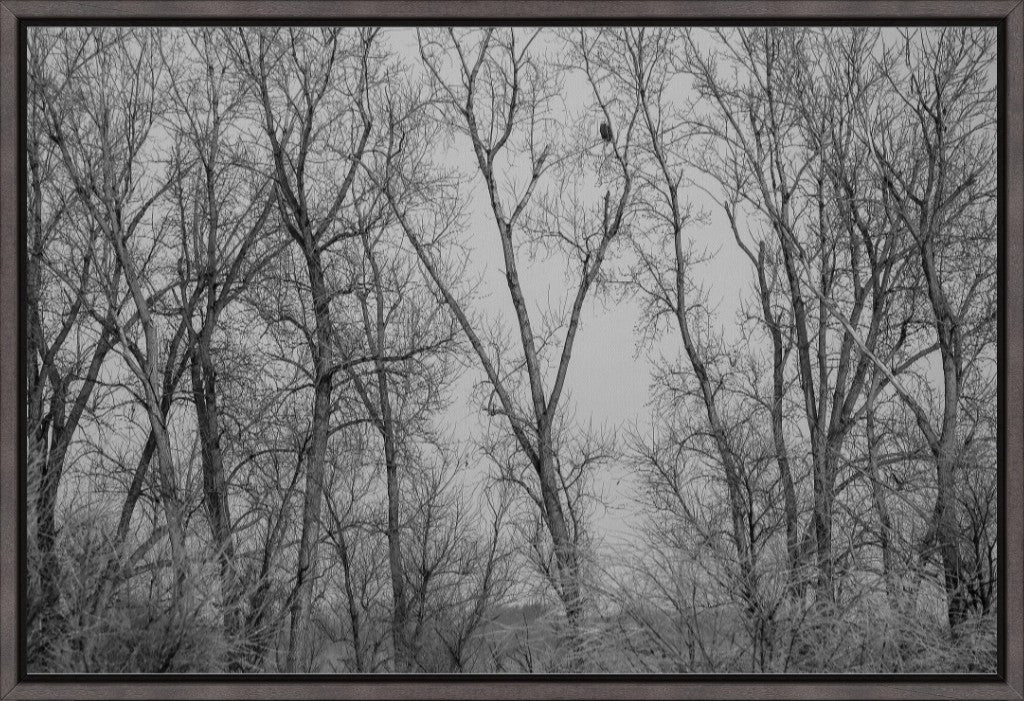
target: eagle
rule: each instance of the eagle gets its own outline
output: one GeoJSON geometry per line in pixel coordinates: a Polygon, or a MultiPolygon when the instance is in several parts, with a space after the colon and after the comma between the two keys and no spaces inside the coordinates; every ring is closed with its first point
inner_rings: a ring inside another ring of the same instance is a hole
{"type": "Polygon", "coordinates": [[[610,126],[606,121],[602,121],[599,128],[600,135],[602,139],[606,142],[612,142],[612,130],[610,126]]]}

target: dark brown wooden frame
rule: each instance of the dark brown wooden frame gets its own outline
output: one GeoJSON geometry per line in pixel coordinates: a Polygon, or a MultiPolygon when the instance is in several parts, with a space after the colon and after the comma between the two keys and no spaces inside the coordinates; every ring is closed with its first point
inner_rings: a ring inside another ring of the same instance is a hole
{"type": "Polygon", "coordinates": [[[768,4],[762,0],[585,0],[418,0],[251,0],[0,0],[0,359],[0,699],[103,698],[542,698],[769,698],[900,699],[923,698],[1024,699],[1024,357],[1024,61],[1024,3],[1020,0],[953,1],[947,0],[777,0],[768,4]],[[617,675],[569,677],[479,676],[336,676],[320,678],[273,675],[141,677],[26,675],[20,665],[19,584],[21,439],[18,420],[24,409],[19,374],[21,336],[20,213],[22,202],[19,143],[21,81],[19,62],[25,22],[59,20],[116,22],[234,20],[271,23],[316,21],[416,23],[470,21],[561,23],[587,22],[742,23],[804,22],[917,23],[988,22],[1001,28],[1001,291],[1002,450],[1001,481],[1001,660],[998,674],[984,677],[847,675],[674,677],[617,675]]]}

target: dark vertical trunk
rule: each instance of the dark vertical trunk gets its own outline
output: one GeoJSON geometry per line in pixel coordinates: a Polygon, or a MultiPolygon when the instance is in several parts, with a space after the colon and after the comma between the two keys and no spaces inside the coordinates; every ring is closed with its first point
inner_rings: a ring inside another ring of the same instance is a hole
{"type": "Polygon", "coordinates": [[[960,626],[967,617],[969,608],[961,554],[962,529],[959,522],[955,475],[958,458],[957,429],[962,378],[963,355],[960,324],[942,286],[934,250],[936,234],[923,224],[927,221],[922,213],[922,237],[920,247],[922,267],[926,280],[929,300],[933,311],[935,326],[942,363],[943,381],[943,404],[942,423],[938,441],[932,448],[935,460],[937,485],[934,532],[942,562],[947,603],[947,614],[951,632],[955,638],[959,635],[960,626]]]}
{"type": "Polygon", "coordinates": [[[402,553],[400,523],[400,490],[397,460],[392,432],[386,431],[385,442],[388,504],[387,515],[387,530],[389,565],[393,599],[392,616],[392,641],[394,649],[396,671],[408,671],[411,663],[406,635],[407,621],[407,604],[405,592],[405,576],[402,553]]]}
{"type": "Polygon", "coordinates": [[[773,375],[771,417],[773,445],[783,490],[789,578],[788,586],[791,594],[796,595],[798,588],[800,549],[797,497],[789,458],[784,429],[785,370],[786,356],[781,325],[771,308],[770,290],[765,273],[767,263],[763,241],[758,250],[757,268],[759,291],[763,317],[771,338],[773,375]]]}
{"type": "Polygon", "coordinates": [[[391,633],[395,672],[410,671],[413,661],[408,636],[408,604],[405,589],[405,571],[402,550],[401,515],[401,489],[399,469],[398,427],[394,415],[390,393],[388,372],[385,362],[387,340],[386,336],[387,328],[382,274],[368,237],[365,233],[362,238],[366,257],[372,273],[374,294],[374,312],[372,321],[365,296],[361,299],[365,330],[368,342],[374,355],[374,371],[377,387],[377,402],[375,407],[369,405],[371,401],[369,396],[363,396],[383,440],[387,496],[387,528],[389,570],[392,592],[391,633]]]}
{"type": "MultiPolygon", "coordinates": [[[[190,360],[193,396],[200,439],[203,480],[203,494],[220,574],[223,632],[228,648],[228,671],[239,671],[243,663],[239,637],[241,622],[241,600],[235,567],[234,540],[227,481],[221,444],[220,413],[217,392],[217,376],[212,356],[212,339],[224,301],[218,292],[218,242],[221,204],[218,200],[215,168],[220,150],[221,118],[218,108],[220,94],[213,88],[213,119],[208,142],[208,153],[203,168],[208,222],[204,263],[205,313],[200,331],[193,339],[194,345],[190,360]]],[[[207,62],[207,81],[213,82],[213,65],[207,62]]]]}
{"type": "Polygon", "coordinates": [[[825,199],[822,164],[815,180],[817,211],[818,254],[820,258],[818,307],[817,314],[817,351],[816,360],[818,373],[817,396],[817,408],[813,415],[812,442],[814,477],[814,526],[818,571],[815,598],[822,611],[831,614],[835,603],[834,562],[832,536],[835,478],[839,456],[839,446],[833,444],[833,436],[827,419],[829,373],[827,307],[824,298],[831,293],[832,276],[828,266],[826,233],[828,229],[825,213],[825,199]]]}
{"type": "Polygon", "coordinates": [[[173,610],[176,616],[183,616],[190,613],[189,589],[183,515],[177,492],[173,456],[169,435],[156,399],[151,396],[147,408],[152,433],[155,437],[158,472],[158,500],[163,509],[167,525],[174,579],[172,590],[173,610]]]}
{"type": "Polygon", "coordinates": [[[63,470],[69,448],[95,384],[101,365],[112,346],[110,330],[104,328],[92,357],[81,387],[76,395],[69,414],[65,415],[67,403],[67,380],[54,370],[50,374],[52,393],[48,415],[39,425],[34,437],[36,442],[34,453],[40,472],[35,508],[36,534],[40,565],[39,573],[41,589],[40,614],[40,639],[46,641],[60,639],[65,621],[61,608],[60,591],[61,567],[56,551],[58,530],[56,520],[56,505],[63,470]],[[47,427],[50,435],[47,445],[47,427]]]}
{"type": "Polygon", "coordinates": [[[312,582],[314,575],[315,553],[318,544],[323,483],[324,462],[326,451],[332,385],[331,377],[318,373],[319,377],[314,393],[312,436],[306,460],[306,482],[303,502],[301,532],[296,573],[296,595],[292,606],[289,644],[286,665],[287,671],[299,671],[299,665],[305,665],[308,661],[311,633],[312,582]]]}
{"type": "Polygon", "coordinates": [[[681,228],[677,225],[674,231],[675,273],[675,317],[686,354],[698,383],[700,395],[717,452],[725,474],[732,525],[732,537],[736,549],[741,597],[746,605],[748,615],[757,620],[760,612],[754,567],[752,535],[749,526],[750,507],[744,496],[743,471],[741,462],[734,450],[728,435],[728,429],[718,409],[718,405],[704,359],[691,333],[687,313],[685,265],[681,228]]]}
{"type": "MultiPolygon", "coordinates": [[[[91,603],[91,615],[98,616],[105,610],[110,597],[118,583],[123,572],[122,566],[125,555],[124,550],[128,537],[135,508],[141,496],[157,446],[155,432],[151,429],[135,466],[133,477],[123,502],[113,543],[108,552],[108,560],[91,603]]],[[[170,410],[175,388],[184,368],[185,357],[177,368],[169,362],[165,365],[161,389],[160,412],[165,423],[170,410]]],[[[181,336],[176,334],[171,342],[170,357],[175,357],[181,336]]]]}
{"type": "Polygon", "coordinates": [[[220,439],[220,418],[217,400],[216,375],[210,352],[212,319],[208,312],[207,321],[199,335],[191,359],[192,388],[201,445],[204,501],[209,519],[214,547],[220,573],[224,636],[229,649],[228,658],[228,671],[239,671],[241,664],[238,636],[241,622],[240,601],[234,559],[234,541],[228,494],[228,488],[220,439]]]}
{"type": "Polygon", "coordinates": [[[832,516],[833,500],[832,496],[833,468],[828,452],[829,448],[826,437],[820,434],[812,439],[813,485],[814,491],[813,528],[816,553],[817,575],[815,585],[816,602],[825,610],[835,603],[834,574],[834,564],[832,554],[832,516]]]}
{"type": "Polygon", "coordinates": [[[406,569],[402,563],[401,548],[401,490],[398,480],[398,455],[394,432],[394,423],[391,413],[391,401],[388,397],[387,374],[380,356],[380,337],[378,336],[378,361],[377,374],[380,397],[381,421],[384,438],[384,463],[387,474],[387,540],[388,566],[391,576],[391,642],[393,646],[395,671],[408,671],[412,663],[407,636],[408,615],[406,595],[406,569]]]}
{"type": "Polygon", "coordinates": [[[832,527],[836,492],[836,480],[843,448],[847,433],[843,431],[837,434],[825,432],[820,439],[822,443],[817,449],[820,457],[815,457],[815,475],[814,479],[815,493],[814,530],[817,556],[818,576],[816,584],[816,599],[825,611],[836,604],[835,563],[832,527]]]}
{"type": "Polygon", "coordinates": [[[183,515],[177,492],[174,460],[165,414],[162,410],[163,397],[161,388],[172,358],[161,359],[160,336],[151,308],[151,303],[143,290],[143,283],[134,261],[127,249],[128,232],[123,227],[124,216],[119,206],[115,206],[113,220],[107,233],[125,277],[138,317],[143,334],[145,348],[144,352],[136,348],[133,369],[140,384],[151,432],[155,440],[158,471],[158,500],[164,512],[169,537],[174,580],[172,588],[173,614],[177,617],[190,610],[188,575],[183,515]]]}
{"type": "Polygon", "coordinates": [[[286,659],[286,670],[293,672],[309,662],[312,631],[311,616],[314,569],[317,547],[319,543],[324,470],[329,432],[334,365],[334,332],[331,320],[330,301],[319,252],[308,234],[304,250],[313,301],[316,330],[316,348],[312,349],[314,357],[314,390],[311,438],[306,459],[306,477],[294,599],[291,611],[290,635],[286,659]]]}
{"type": "MultiPolygon", "coordinates": [[[[754,568],[752,535],[749,528],[750,507],[744,495],[744,480],[742,464],[732,448],[726,426],[719,412],[707,370],[688,332],[684,331],[684,344],[700,386],[701,394],[717,452],[725,475],[732,525],[732,535],[739,567],[740,592],[750,614],[756,616],[758,609],[758,595],[754,568]]],[[[681,320],[682,328],[687,328],[681,320]]]]}
{"type": "Polygon", "coordinates": [[[967,618],[969,611],[969,601],[966,590],[961,549],[962,532],[960,526],[955,492],[954,473],[956,458],[951,440],[944,440],[936,456],[936,466],[938,490],[935,511],[935,521],[934,534],[942,562],[943,574],[947,603],[947,615],[951,633],[955,638],[959,636],[961,625],[967,618]]]}
{"type": "Polygon", "coordinates": [[[398,457],[393,416],[388,391],[387,374],[380,357],[382,338],[378,335],[378,362],[377,373],[385,456],[388,507],[387,512],[387,532],[389,567],[392,589],[393,604],[392,609],[392,638],[396,671],[409,671],[411,662],[406,630],[408,613],[405,589],[405,572],[403,563],[400,522],[401,493],[398,470],[398,457]]]}
{"type": "Polygon", "coordinates": [[[879,476],[878,453],[878,438],[875,428],[875,410],[874,406],[876,387],[875,380],[871,380],[873,384],[867,399],[866,426],[866,438],[868,454],[868,470],[871,483],[872,500],[879,522],[879,546],[882,558],[883,577],[891,610],[897,615],[901,615],[903,610],[901,591],[898,583],[892,549],[892,537],[893,533],[891,517],[884,487],[879,476]]]}
{"type": "MultiPolygon", "coordinates": [[[[68,385],[73,375],[60,373],[55,364],[54,348],[47,348],[40,301],[44,249],[41,181],[39,172],[38,141],[31,140],[27,152],[30,177],[29,220],[31,251],[29,258],[26,290],[27,328],[27,431],[29,438],[28,475],[38,474],[34,504],[35,539],[38,561],[38,597],[30,595],[28,616],[30,624],[38,626],[38,634],[31,637],[42,646],[35,652],[45,665],[55,642],[62,637],[65,620],[61,607],[61,565],[56,549],[58,531],[56,517],[57,498],[67,450],[93,385],[100,364],[108,349],[106,334],[102,333],[82,389],[75,400],[71,415],[67,417],[68,385]],[[44,411],[46,385],[50,387],[49,404],[44,411]]],[[[75,322],[81,303],[81,295],[69,311],[64,333],[75,322]]],[[[83,267],[78,294],[83,295],[90,263],[88,257],[83,267]]]]}
{"type": "Polygon", "coordinates": [[[339,530],[337,539],[339,555],[343,571],[349,618],[351,628],[354,666],[357,673],[366,671],[363,659],[362,642],[362,629],[361,618],[352,579],[352,569],[346,540],[343,532],[339,530]]]}
{"type": "Polygon", "coordinates": [[[811,437],[812,464],[814,497],[812,523],[816,553],[817,576],[815,588],[817,601],[823,606],[828,606],[832,601],[831,501],[825,489],[828,483],[826,459],[826,437],[822,429],[816,397],[815,385],[811,362],[810,341],[807,329],[807,311],[794,258],[795,254],[786,232],[780,230],[778,234],[781,244],[796,329],[800,383],[804,401],[804,411],[811,437]]]}
{"type": "Polygon", "coordinates": [[[582,630],[584,607],[579,556],[575,543],[569,529],[561,502],[555,457],[550,445],[550,426],[542,423],[539,445],[539,457],[535,467],[539,477],[544,508],[544,520],[552,540],[557,570],[560,597],[567,617],[570,653],[569,668],[577,668],[583,663],[582,630]]]}
{"type": "MultiPolygon", "coordinates": [[[[826,330],[823,311],[819,305],[817,362],[819,371],[817,391],[812,366],[808,311],[798,269],[798,261],[803,255],[793,229],[790,208],[794,192],[785,175],[787,159],[781,156],[779,118],[777,111],[774,61],[780,48],[775,42],[776,36],[772,35],[765,67],[765,97],[767,104],[767,131],[771,154],[771,185],[759,174],[766,207],[774,211],[773,228],[781,247],[795,330],[800,383],[806,420],[811,442],[814,499],[811,525],[816,549],[817,576],[815,586],[817,605],[829,610],[834,600],[831,521],[832,495],[832,478],[829,474],[835,458],[828,454],[828,438],[825,430],[826,364],[823,355],[826,330]],[[779,202],[772,200],[777,193],[779,202]]],[[[817,179],[819,233],[824,236],[823,215],[822,176],[819,172],[817,179]]],[[[755,139],[761,153],[761,134],[756,132],[755,139]]]]}
{"type": "Polygon", "coordinates": [[[51,444],[47,450],[45,434],[36,436],[36,463],[39,469],[39,480],[36,493],[35,516],[36,543],[38,551],[39,600],[36,604],[38,613],[39,639],[43,646],[44,654],[52,648],[64,625],[64,617],[61,611],[61,599],[60,590],[61,568],[56,550],[57,530],[55,513],[59,486],[67,444],[64,422],[64,408],[66,396],[64,383],[58,379],[53,385],[48,419],[51,435],[51,444]]]}
{"type": "MultiPolygon", "coordinates": [[[[163,410],[164,397],[157,395],[158,388],[162,386],[162,379],[166,372],[166,365],[162,366],[165,372],[161,373],[161,366],[158,335],[146,301],[142,293],[138,280],[132,275],[129,280],[142,323],[145,339],[145,366],[141,369],[145,376],[139,378],[143,385],[145,405],[151,432],[154,438],[158,472],[158,501],[164,512],[169,538],[174,579],[172,590],[173,603],[172,610],[176,618],[190,613],[191,606],[183,512],[177,491],[175,468],[169,433],[166,422],[167,415],[163,410]]],[[[127,257],[124,252],[123,240],[118,242],[124,268],[128,268],[127,257]]]]}

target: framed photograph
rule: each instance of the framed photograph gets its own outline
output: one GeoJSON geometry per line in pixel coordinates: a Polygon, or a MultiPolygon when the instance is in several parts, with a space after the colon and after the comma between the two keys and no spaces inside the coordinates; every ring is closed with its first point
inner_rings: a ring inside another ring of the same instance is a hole
{"type": "Polygon", "coordinates": [[[0,616],[0,698],[1024,698],[1022,527],[1024,464],[1023,6],[1016,0],[977,2],[404,1],[286,2],[0,0],[0,616]]]}

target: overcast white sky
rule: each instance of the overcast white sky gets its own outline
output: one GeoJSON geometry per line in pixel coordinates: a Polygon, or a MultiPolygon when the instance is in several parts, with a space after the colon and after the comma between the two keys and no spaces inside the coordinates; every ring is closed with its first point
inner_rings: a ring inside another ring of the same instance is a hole
{"type": "MultiPolygon", "coordinates": [[[[650,426],[652,409],[648,406],[652,354],[663,353],[673,358],[681,349],[677,334],[668,336],[655,347],[638,347],[639,306],[632,300],[596,299],[593,294],[585,308],[567,380],[563,407],[579,425],[622,432],[637,429],[643,432],[650,426]]],[[[446,155],[450,162],[467,168],[475,184],[464,241],[472,251],[467,278],[481,278],[480,293],[472,299],[472,311],[488,319],[500,319],[516,340],[515,322],[506,282],[500,240],[468,139],[460,137],[446,155]]],[[[706,209],[710,216],[708,224],[693,224],[688,232],[696,247],[716,254],[695,273],[706,285],[710,303],[717,306],[717,321],[724,330],[733,326],[741,295],[746,295],[753,279],[749,262],[736,246],[724,217],[699,189],[684,194],[694,201],[695,209],[706,209]]],[[[532,261],[523,252],[520,256],[521,281],[536,324],[542,311],[568,309],[577,279],[565,275],[565,258],[556,253],[549,261],[532,261]]],[[[597,537],[613,543],[635,526],[635,509],[631,507],[634,485],[629,471],[619,464],[609,464],[595,475],[595,488],[607,497],[609,511],[597,514],[597,537]]],[[[482,377],[477,370],[467,371],[452,393],[453,400],[444,420],[462,439],[474,441],[483,433],[485,417],[468,395],[473,382],[482,377]]],[[[559,107],[569,123],[571,116],[583,113],[591,102],[590,87],[580,74],[564,73],[559,107]]],[[[388,29],[384,38],[407,60],[411,70],[421,72],[414,29],[388,29]]],[[[536,50],[555,59],[562,46],[553,29],[547,29],[534,44],[536,50]]],[[[597,114],[580,122],[580,128],[587,130],[596,147],[599,143],[597,114]]],[[[679,94],[680,103],[692,96],[679,94]]],[[[609,266],[623,261],[611,259],[609,266]]],[[[545,383],[550,389],[551,373],[545,383]]]]}
{"type": "MultiPolygon", "coordinates": [[[[620,431],[650,427],[652,409],[648,406],[652,353],[674,357],[681,350],[677,335],[670,333],[655,349],[638,347],[637,322],[641,319],[637,304],[628,300],[596,300],[592,297],[586,306],[568,377],[563,408],[580,424],[620,431]]],[[[705,249],[713,256],[693,272],[705,286],[710,304],[715,308],[714,322],[728,339],[734,339],[740,298],[748,295],[753,277],[750,265],[735,243],[725,221],[715,204],[696,188],[687,188],[682,196],[709,215],[707,223],[693,223],[687,231],[696,249],[705,249]]],[[[474,315],[500,321],[512,329],[512,310],[505,281],[500,242],[468,141],[459,137],[444,157],[463,168],[475,181],[463,242],[472,252],[467,277],[481,279],[481,285],[470,306],[474,315]]],[[[565,310],[576,283],[575,277],[567,277],[565,263],[558,255],[548,263],[532,262],[522,253],[520,259],[522,283],[536,320],[542,311],[565,310]]],[[[629,517],[635,513],[629,506],[633,488],[627,471],[613,465],[598,476],[597,488],[609,498],[612,509],[597,520],[598,535],[614,536],[625,532],[634,520],[629,517]]],[[[441,421],[460,438],[473,441],[483,432],[484,420],[479,406],[469,398],[469,389],[479,375],[475,369],[466,372],[452,393],[452,403],[441,421]]],[[[560,99],[565,124],[576,124],[570,117],[582,114],[590,103],[590,89],[580,75],[564,75],[560,99]]],[[[388,28],[382,37],[405,61],[413,75],[425,75],[417,54],[415,29],[388,28]]],[[[554,57],[561,48],[553,28],[543,32],[534,49],[554,57]]],[[[578,122],[598,148],[597,114],[592,120],[583,119],[578,122]]],[[[683,104],[692,97],[681,89],[677,99],[683,104]]],[[[551,385],[550,373],[545,384],[551,385]]]]}

